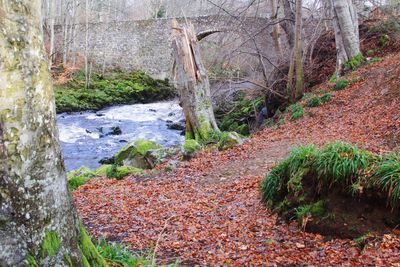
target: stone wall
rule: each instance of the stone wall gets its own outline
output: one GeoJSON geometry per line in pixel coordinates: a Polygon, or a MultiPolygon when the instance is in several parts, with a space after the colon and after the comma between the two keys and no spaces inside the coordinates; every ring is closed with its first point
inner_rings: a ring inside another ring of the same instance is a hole
{"type": "MultiPolygon", "coordinates": [[[[171,29],[172,19],[155,19],[153,20],[131,21],[103,24],[89,24],[89,58],[94,68],[102,68],[104,63],[106,69],[137,70],[143,70],[150,75],[157,78],[171,78],[172,72],[171,29]]],[[[268,21],[262,18],[251,18],[239,23],[233,19],[228,17],[205,16],[187,19],[193,23],[197,32],[212,29],[221,29],[226,31],[208,37],[202,42],[203,54],[207,61],[205,65],[212,64],[213,59],[219,55],[226,58],[230,52],[238,52],[238,47],[242,46],[241,50],[254,51],[254,46],[247,33],[259,33],[256,38],[261,43],[264,50],[270,50],[269,55],[274,54],[272,43],[271,27],[265,27],[268,21]]],[[[68,58],[78,55],[82,58],[85,52],[85,25],[80,24],[75,26],[75,36],[68,42],[68,58]]],[[[63,29],[59,25],[56,29],[56,51],[63,53],[63,29]]],[[[249,54],[241,57],[249,65],[249,54]]],[[[178,19],[180,23],[185,19],[178,19]]]]}

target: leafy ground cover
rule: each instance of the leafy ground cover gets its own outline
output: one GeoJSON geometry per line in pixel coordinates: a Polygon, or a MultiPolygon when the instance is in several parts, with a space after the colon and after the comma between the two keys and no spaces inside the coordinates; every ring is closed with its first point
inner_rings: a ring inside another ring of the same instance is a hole
{"type": "MultiPolygon", "coordinates": [[[[288,224],[262,203],[259,188],[264,176],[280,161],[287,156],[292,146],[312,143],[319,147],[334,141],[341,140],[378,155],[399,150],[400,140],[400,55],[396,55],[358,70],[354,74],[362,78],[339,91],[333,91],[331,101],[316,107],[304,107],[304,116],[292,121],[287,113],[286,123],[277,128],[267,128],[255,134],[244,144],[225,151],[213,149],[200,152],[196,157],[169,172],[145,178],[130,177],[120,180],[93,179],[72,193],[84,225],[92,235],[112,241],[127,243],[134,252],[156,247],[157,258],[163,263],[174,263],[178,258],[182,265],[220,266],[224,265],[245,266],[283,265],[288,266],[313,265],[390,266],[400,263],[400,234],[397,228],[370,239],[368,233],[356,239],[337,238],[331,239],[319,234],[305,232],[294,222],[288,224]]],[[[316,211],[319,207],[304,207],[303,212],[316,211]]]]}

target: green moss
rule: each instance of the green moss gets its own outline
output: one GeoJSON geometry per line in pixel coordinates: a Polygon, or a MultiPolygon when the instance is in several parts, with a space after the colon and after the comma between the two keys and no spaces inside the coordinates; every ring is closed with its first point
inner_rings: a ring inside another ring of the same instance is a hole
{"type": "Polygon", "coordinates": [[[94,172],[96,176],[102,177],[106,177],[107,175],[107,169],[108,169],[113,165],[109,165],[105,164],[107,165],[102,165],[102,166],[95,170],[95,172],[94,172]]]}
{"type": "Polygon", "coordinates": [[[43,240],[41,245],[40,254],[42,258],[55,256],[54,255],[59,251],[61,245],[61,241],[59,236],[57,232],[53,231],[46,231],[45,236],[43,240]]]}
{"type": "Polygon", "coordinates": [[[78,169],[67,173],[67,177],[69,188],[72,190],[74,190],[85,183],[92,178],[98,176],[95,172],[86,167],[82,167],[78,169]]]}
{"type": "Polygon", "coordinates": [[[219,150],[223,150],[227,149],[232,148],[243,143],[242,137],[237,133],[235,132],[222,132],[220,135],[218,144],[218,148],[219,150]]]}
{"type": "Polygon", "coordinates": [[[65,255],[64,259],[66,263],[67,263],[69,267],[74,267],[70,256],[69,255],[65,255]]]}
{"type": "Polygon", "coordinates": [[[154,80],[149,76],[142,72],[128,73],[111,73],[106,76],[102,76],[97,74],[92,74],[92,80],[88,89],[85,89],[85,76],[81,71],[74,79],[67,84],[62,86],[56,86],[55,91],[56,102],[57,108],[57,112],[66,112],[88,110],[98,110],[107,106],[115,104],[119,104],[135,102],[151,102],[166,99],[174,95],[174,88],[170,86],[168,80],[154,80]]]}
{"type": "Polygon", "coordinates": [[[118,165],[123,165],[123,161],[127,159],[131,159],[138,155],[141,157],[146,157],[149,150],[160,149],[162,148],[162,146],[152,141],[141,139],[140,139],[123,147],[115,156],[115,163],[118,165]]]}
{"type": "Polygon", "coordinates": [[[141,175],[143,174],[143,170],[141,169],[127,166],[123,166],[109,165],[106,170],[106,174],[107,178],[113,178],[118,180],[122,179],[127,176],[132,175],[141,175]]]}
{"type": "Polygon", "coordinates": [[[37,263],[36,259],[30,254],[29,254],[26,259],[27,263],[27,266],[30,267],[39,267],[39,265],[37,263]]]}
{"type": "Polygon", "coordinates": [[[182,152],[185,158],[186,157],[191,157],[195,155],[202,147],[201,146],[196,140],[192,139],[190,140],[186,140],[184,144],[182,146],[182,152]]]}
{"type": "Polygon", "coordinates": [[[80,230],[79,247],[82,255],[83,265],[86,267],[86,266],[91,267],[108,267],[108,265],[101,255],[99,253],[97,249],[92,242],[89,236],[84,228],[82,224],[80,226],[80,230]]]}

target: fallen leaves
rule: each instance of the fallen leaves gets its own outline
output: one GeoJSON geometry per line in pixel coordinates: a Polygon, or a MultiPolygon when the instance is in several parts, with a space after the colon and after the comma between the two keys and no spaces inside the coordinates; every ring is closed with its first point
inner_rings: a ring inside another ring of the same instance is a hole
{"type": "Polygon", "coordinates": [[[400,124],[399,104],[400,100],[399,83],[394,83],[392,78],[388,84],[382,84],[388,71],[393,75],[400,76],[400,58],[397,56],[357,72],[365,79],[344,90],[336,93],[332,102],[311,111],[315,114],[287,124],[277,130],[267,129],[256,134],[244,145],[226,151],[206,150],[193,160],[184,163],[173,172],[139,181],[132,177],[121,181],[101,179],[95,179],[72,193],[83,222],[92,235],[99,237],[104,236],[109,240],[127,242],[133,250],[142,250],[157,247],[157,257],[167,263],[179,258],[182,265],[223,266],[308,265],[383,266],[398,265],[400,261],[400,240],[397,232],[370,243],[360,252],[350,240],[327,240],[321,235],[301,232],[296,225],[287,225],[260,203],[258,188],[260,182],[267,171],[288,152],[292,144],[313,142],[320,145],[333,140],[342,140],[360,145],[365,148],[377,152],[390,151],[399,140],[400,124]],[[393,133],[394,142],[387,142],[386,137],[393,133]],[[381,86],[388,86],[386,90],[382,93],[381,86]]]}

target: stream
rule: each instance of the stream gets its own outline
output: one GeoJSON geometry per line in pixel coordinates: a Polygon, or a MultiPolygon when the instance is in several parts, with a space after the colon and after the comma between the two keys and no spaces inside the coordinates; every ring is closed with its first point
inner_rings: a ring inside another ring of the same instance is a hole
{"type": "Polygon", "coordinates": [[[61,146],[65,163],[66,170],[70,171],[84,166],[94,169],[100,166],[100,160],[114,155],[128,142],[140,139],[145,139],[154,141],[165,146],[171,146],[183,144],[184,136],[181,135],[182,130],[173,130],[168,128],[168,124],[175,123],[183,124],[183,111],[176,101],[170,101],[147,104],[139,104],[115,106],[111,107],[95,112],[89,112],[65,113],[57,115],[57,123],[59,130],[61,146]]]}

